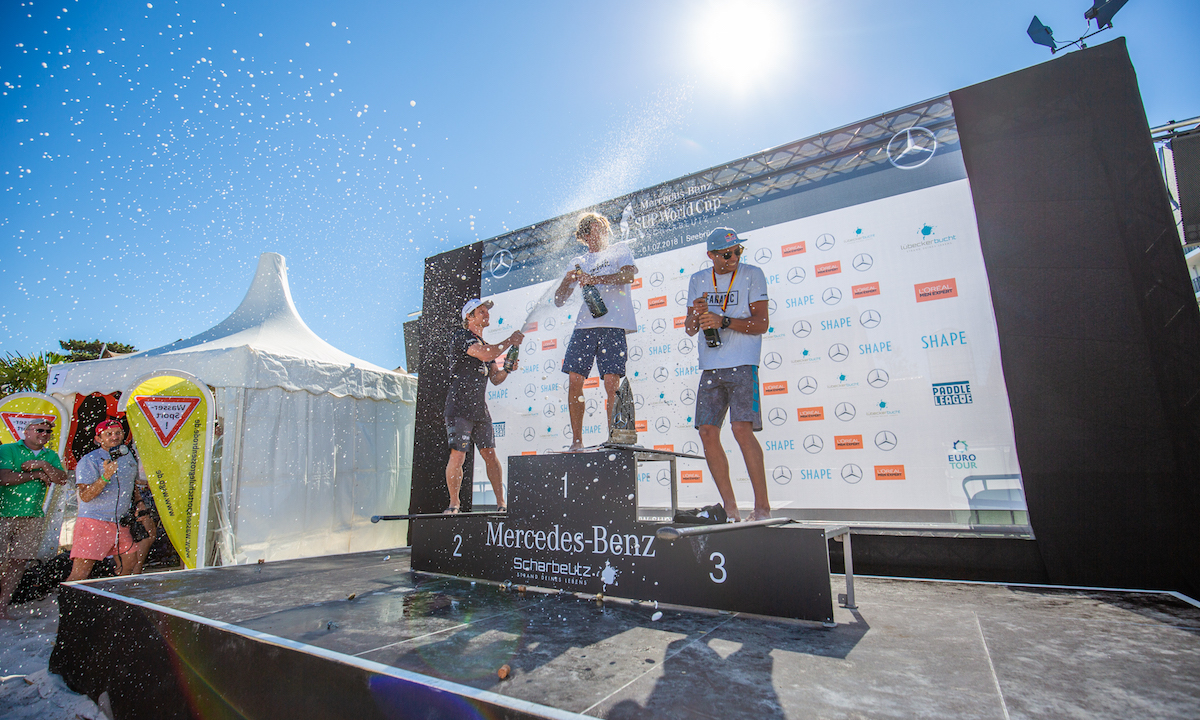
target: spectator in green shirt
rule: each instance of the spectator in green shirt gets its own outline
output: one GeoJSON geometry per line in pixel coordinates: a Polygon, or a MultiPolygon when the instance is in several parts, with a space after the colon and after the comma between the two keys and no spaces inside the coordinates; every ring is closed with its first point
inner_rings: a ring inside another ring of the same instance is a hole
{"type": "Polygon", "coordinates": [[[56,451],[44,446],[50,441],[54,428],[52,422],[43,420],[27,425],[22,441],[0,446],[0,619],[9,620],[8,606],[29,560],[35,558],[44,528],[43,504],[49,484],[65,484],[69,478],[56,451]]]}

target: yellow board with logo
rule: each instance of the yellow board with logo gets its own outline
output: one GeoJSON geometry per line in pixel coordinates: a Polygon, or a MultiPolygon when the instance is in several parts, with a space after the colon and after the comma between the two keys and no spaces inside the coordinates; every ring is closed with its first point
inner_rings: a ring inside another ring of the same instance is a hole
{"type": "Polygon", "coordinates": [[[126,414],[164,529],[185,566],[191,568],[203,566],[207,507],[206,489],[211,451],[212,399],[206,387],[188,379],[172,375],[161,375],[146,379],[135,386],[127,400],[126,414]]]}
{"type": "MultiPolygon", "coordinates": [[[[61,461],[66,448],[66,436],[70,422],[68,411],[52,397],[39,392],[24,392],[9,395],[0,400],[0,443],[11,443],[24,439],[25,428],[36,421],[51,420],[54,424],[54,432],[45,446],[56,451],[61,461]]],[[[66,485],[54,485],[43,500],[43,511],[47,519],[43,537],[37,552],[39,558],[51,557],[58,552],[60,531],[63,521],[67,497],[73,490],[73,480],[66,485]]]]}

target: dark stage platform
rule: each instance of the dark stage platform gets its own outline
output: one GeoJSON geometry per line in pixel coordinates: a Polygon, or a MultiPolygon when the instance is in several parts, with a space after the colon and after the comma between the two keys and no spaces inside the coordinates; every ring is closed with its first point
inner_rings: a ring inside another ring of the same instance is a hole
{"type": "Polygon", "coordinates": [[[567,718],[839,718],[1200,717],[1200,609],[1173,595],[857,578],[858,610],[835,608],[835,629],[817,623],[663,607],[657,622],[653,605],[608,601],[601,605],[584,595],[506,592],[501,586],[411,572],[407,550],[401,550],[91,581],[62,588],[60,632],[50,667],[93,698],[107,691],[118,717],[567,718]],[[507,681],[496,676],[504,664],[512,671],[507,681]]]}

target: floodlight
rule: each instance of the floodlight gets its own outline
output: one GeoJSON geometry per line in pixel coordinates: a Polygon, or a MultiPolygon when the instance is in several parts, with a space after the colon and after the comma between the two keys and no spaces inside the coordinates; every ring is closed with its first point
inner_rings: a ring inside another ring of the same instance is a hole
{"type": "Polygon", "coordinates": [[[1128,0],[1094,0],[1093,7],[1086,11],[1084,17],[1089,20],[1096,20],[1098,29],[1102,29],[1106,27],[1112,27],[1112,17],[1125,5],[1128,0]]]}
{"type": "MultiPolygon", "coordinates": [[[[1038,17],[1035,14],[1026,32],[1034,43],[1048,47],[1052,50],[1052,53],[1056,51],[1057,45],[1052,34],[1052,29],[1042,24],[1038,17]]],[[[1097,0],[1098,3],[1103,0],[1097,0]]],[[[1116,0],[1122,2],[1125,0],[1116,0]]]]}

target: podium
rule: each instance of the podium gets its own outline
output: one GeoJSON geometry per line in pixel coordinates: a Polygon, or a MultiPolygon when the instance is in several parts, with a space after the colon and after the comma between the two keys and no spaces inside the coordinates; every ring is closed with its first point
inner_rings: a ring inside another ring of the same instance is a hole
{"type": "Polygon", "coordinates": [[[418,571],[568,591],[780,617],[834,623],[827,539],[841,536],[849,555],[849,529],[792,524],[699,535],[668,542],[655,537],[662,521],[639,521],[637,510],[637,473],[639,460],[649,460],[654,453],[641,448],[612,447],[583,453],[513,456],[508,460],[509,513],[465,514],[412,522],[412,568],[418,571]]]}

